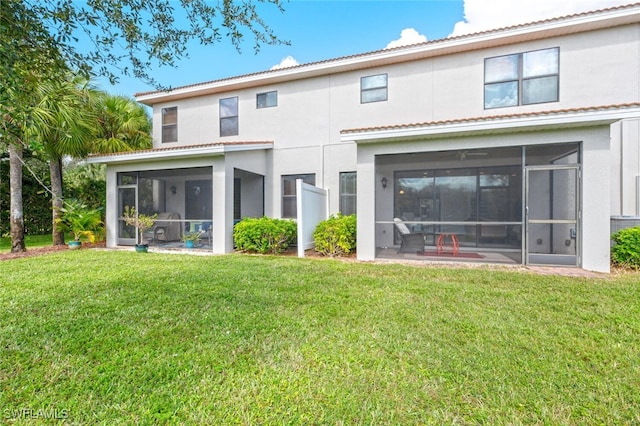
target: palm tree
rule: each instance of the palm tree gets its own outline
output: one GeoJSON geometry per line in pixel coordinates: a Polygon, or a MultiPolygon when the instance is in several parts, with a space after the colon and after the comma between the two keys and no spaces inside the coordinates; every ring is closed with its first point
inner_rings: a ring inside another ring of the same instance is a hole
{"type": "Polygon", "coordinates": [[[86,81],[76,76],[60,84],[45,82],[39,86],[39,102],[34,110],[31,124],[26,130],[26,134],[30,136],[32,143],[40,147],[50,165],[53,215],[53,245],[64,245],[64,236],[60,228],[60,210],[63,206],[63,192],[62,161],[64,157],[83,158],[92,153],[97,154],[118,152],[151,147],[151,121],[143,107],[134,101],[124,97],[110,95],[93,89],[86,81]]]}
{"type": "Polygon", "coordinates": [[[96,136],[92,143],[91,152],[103,154],[151,148],[151,121],[143,106],[129,98],[102,93],[98,98],[95,105],[97,118],[96,136]]]}
{"type": "Polygon", "coordinates": [[[62,82],[44,81],[37,87],[38,101],[32,112],[32,119],[25,129],[25,135],[29,140],[32,146],[39,148],[44,155],[49,164],[51,179],[51,188],[53,215],[53,227],[52,236],[54,245],[64,245],[64,235],[60,228],[60,210],[63,205],[62,159],[66,156],[81,158],[87,155],[94,132],[96,118],[93,108],[90,107],[92,90],[88,85],[86,81],[76,76],[62,82]]]}

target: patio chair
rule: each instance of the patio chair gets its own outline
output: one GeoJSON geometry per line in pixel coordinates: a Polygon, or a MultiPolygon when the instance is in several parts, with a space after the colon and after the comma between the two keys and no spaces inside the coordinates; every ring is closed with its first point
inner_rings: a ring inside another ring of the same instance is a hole
{"type": "Polygon", "coordinates": [[[201,234],[200,235],[200,239],[207,240],[210,247],[212,244],[212,222],[208,221],[209,222],[203,222],[203,223],[200,229],[201,234]]]}
{"type": "Polygon", "coordinates": [[[180,214],[176,212],[163,212],[158,215],[155,223],[151,230],[153,233],[153,237],[154,241],[178,241],[181,237],[181,223],[176,221],[180,220],[180,214]]]}
{"type": "Polygon", "coordinates": [[[401,245],[397,253],[409,253],[424,252],[425,242],[425,235],[421,232],[411,232],[404,222],[399,218],[394,218],[394,224],[401,238],[401,245]]]}

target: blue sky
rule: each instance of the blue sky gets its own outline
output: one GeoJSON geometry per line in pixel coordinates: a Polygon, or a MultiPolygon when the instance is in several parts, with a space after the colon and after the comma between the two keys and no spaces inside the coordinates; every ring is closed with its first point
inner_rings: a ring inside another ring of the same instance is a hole
{"type": "MultiPolygon", "coordinates": [[[[403,43],[441,39],[453,34],[461,34],[602,8],[631,3],[636,0],[395,0],[353,0],[349,1],[327,0],[293,0],[284,4],[285,12],[281,13],[274,7],[268,5],[261,8],[261,16],[280,38],[291,41],[291,46],[263,46],[258,54],[254,54],[252,43],[247,43],[240,54],[225,40],[218,44],[203,47],[195,42],[188,46],[190,57],[179,62],[177,68],[165,67],[154,69],[153,73],[162,85],[175,87],[267,70],[281,63],[284,58],[290,57],[300,64],[382,49],[404,34],[403,43]]],[[[127,96],[156,89],[139,80],[122,76],[119,83],[113,86],[103,79],[95,80],[102,90],[127,96]]]]}

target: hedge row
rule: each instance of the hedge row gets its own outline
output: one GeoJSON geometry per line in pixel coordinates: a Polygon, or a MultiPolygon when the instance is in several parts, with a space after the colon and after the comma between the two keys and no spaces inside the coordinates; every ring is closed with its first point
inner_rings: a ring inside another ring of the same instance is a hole
{"type": "MultiPolygon", "coordinates": [[[[264,217],[260,218],[245,218],[234,226],[234,242],[237,250],[264,254],[268,253],[279,254],[295,242],[297,231],[297,224],[291,220],[264,217]]],[[[329,218],[318,225],[314,233],[314,243],[318,252],[327,256],[339,256],[346,255],[354,251],[356,247],[356,215],[347,216],[337,215],[329,218]]]]}

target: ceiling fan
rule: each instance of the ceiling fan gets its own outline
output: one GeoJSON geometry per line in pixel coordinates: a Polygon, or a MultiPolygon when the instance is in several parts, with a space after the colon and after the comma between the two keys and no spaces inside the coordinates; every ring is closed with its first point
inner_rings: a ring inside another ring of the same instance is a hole
{"type": "Polygon", "coordinates": [[[482,151],[470,150],[472,151],[466,150],[461,150],[459,151],[458,152],[458,156],[461,161],[464,161],[469,155],[469,157],[474,156],[479,156],[477,157],[486,156],[488,153],[486,151],[482,151]]]}

